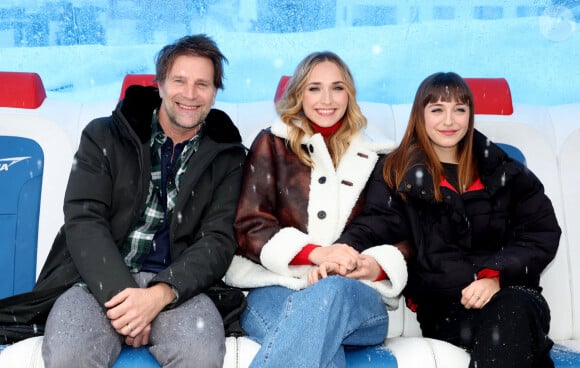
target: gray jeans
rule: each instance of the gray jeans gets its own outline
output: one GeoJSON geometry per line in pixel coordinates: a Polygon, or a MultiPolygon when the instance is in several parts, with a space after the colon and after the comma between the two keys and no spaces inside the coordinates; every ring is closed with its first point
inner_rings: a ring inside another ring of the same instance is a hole
{"type": "MultiPolygon", "coordinates": [[[[47,319],[42,349],[42,354],[46,368],[87,367],[111,367],[117,359],[125,339],[115,331],[102,308],[86,287],[73,286],[57,299],[47,319]]],[[[161,312],[153,322],[149,340],[150,345],[149,350],[162,367],[222,367],[225,354],[225,340],[222,319],[213,302],[204,294],[199,294],[175,308],[161,312]]],[[[144,287],[155,274],[142,272],[133,275],[139,286],[144,287]]]]}

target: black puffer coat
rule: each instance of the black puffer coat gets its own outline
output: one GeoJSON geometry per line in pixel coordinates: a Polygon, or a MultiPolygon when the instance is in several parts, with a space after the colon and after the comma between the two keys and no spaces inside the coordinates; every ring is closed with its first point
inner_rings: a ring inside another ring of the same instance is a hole
{"type": "Polygon", "coordinates": [[[413,167],[405,176],[397,191],[387,187],[382,176],[383,160],[378,163],[370,183],[365,209],[349,226],[339,240],[359,248],[366,244],[394,243],[406,239],[412,240],[416,247],[416,256],[409,263],[409,280],[404,294],[418,304],[433,298],[458,302],[461,297],[461,290],[473,281],[481,269],[499,270],[501,286],[520,285],[539,288],[540,274],[556,254],[561,232],[550,200],[544,193],[543,186],[536,176],[522,164],[508,157],[506,153],[476,130],[474,140],[474,152],[484,189],[469,191],[461,195],[445,187],[440,188],[444,199],[441,203],[435,203],[431,177],[424,166],[413,167]],[[404,202],[398,192],[407,194],[408,202],[404,202]]]}
{"type": "MultiPolygon", "coordinates": [[[[69,180],[64,201],[65,222],[54,242],[35,287],[32,292],[0,300],[0,324],[43,324],[54,300],[75,282],[84,281],[101,305],[124,288],[137,286],[125,265],[119,250],[145,208],[151,174],[150,151],[151,124],[153,112],[161,103],[157,89],[150,87],[131,86],[127,91],[125,100],[121,102],[111,116],[94,120],[84,129],[69,180]]],[[[238,130],[223,111],[212,109],[206,120],[205,131],[197,152],[192,156],[183,175],[170,226],[170,248],[172,263],[154,277],[151,283],[164,282],[174,287],[180,293],[176,305],[200,293],[223,277],[237,248],[233,226],[233,222],[241,185],[242,168],[246,153],[238,130]]]]}

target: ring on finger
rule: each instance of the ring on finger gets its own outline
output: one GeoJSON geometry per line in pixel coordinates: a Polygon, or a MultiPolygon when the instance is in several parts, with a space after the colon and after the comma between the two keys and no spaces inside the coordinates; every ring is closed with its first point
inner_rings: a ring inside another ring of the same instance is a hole
{"type": "Polygon", "coordinates": [[[130,333],[133,329],[130,325],[128,322],[126,326],[130,333]]]}

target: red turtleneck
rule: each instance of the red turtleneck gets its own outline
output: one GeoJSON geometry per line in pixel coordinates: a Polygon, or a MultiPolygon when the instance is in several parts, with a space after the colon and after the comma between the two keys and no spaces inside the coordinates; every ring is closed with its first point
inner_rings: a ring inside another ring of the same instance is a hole
{"type": "Polygon", "coordinates": [[[340,127],[342,124],[342,120],[340,120],[332,126],[328,127],[322,127],[313,123],[311,123],[312,128],[314,129],[315,133],[319,133],[326,139],[336,132],[340,127]]]}

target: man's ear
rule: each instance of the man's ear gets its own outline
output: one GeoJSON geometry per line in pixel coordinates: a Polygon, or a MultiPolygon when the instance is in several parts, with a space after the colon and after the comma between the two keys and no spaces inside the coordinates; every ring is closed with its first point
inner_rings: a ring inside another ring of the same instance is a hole
{"type": "Polygon", "coordinates": [[[163,81],[160,81],[158,82],[157,83],[158,94],[161,99],[165,98],[164,97],[163,95],[164,93],[163,86],[164,82],[163,81]]]}

